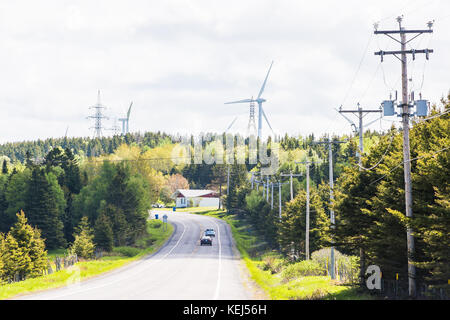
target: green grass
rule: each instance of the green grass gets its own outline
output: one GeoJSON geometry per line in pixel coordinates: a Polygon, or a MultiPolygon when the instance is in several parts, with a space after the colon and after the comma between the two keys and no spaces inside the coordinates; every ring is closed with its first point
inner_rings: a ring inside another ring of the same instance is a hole
{"type": "Polygon", "coordinates": [[[282,278],[281,273],[273,273],[269,270],[264,270],[262,258],[264,255],[271,254],[270,252],[258,252],[258,238],[248,232],[248,226],[241,221],[237,219],[235,215],[228,215],[225,210],[209,210],[203,207],[203,210],[189,211],[194,213],[219,218],[225,221],[229,224],[237,247],[253,280],[264,290],[270,299],[279,300],[301,299],[350,300],[361,300],[372,299],[369,295],[361,293],[356,287],[340,284],[332,279],[328,276],[311,276],[299,277],[288,281],[282,278]]]}
{"type": "MultiPolygon", "coordinates": [[[[69,268],[61,270],[52,274],[15,283],[2,285],[0,287],[0,300],[11,298],[17,295],[65,286],[73,283],[75,279],[84,280],[126,265],[142,257],[152,253],[159,249],[170,236],[173,232],[173,226],[167,223],[167,229],[161,228],[162,222],[152,220],[147,223],[147,235],[138,241],[138,248],[127,249],[119,249],[118,252],[114,251],[97,260],[82,261],[69,268]],[[124,255],[122,250],[134,253],[131,255],[124,255]]],[[[64,249],[49,251],[49,259],[54,259],[55,256],[62,256],[67,251],[64,249]]]]}

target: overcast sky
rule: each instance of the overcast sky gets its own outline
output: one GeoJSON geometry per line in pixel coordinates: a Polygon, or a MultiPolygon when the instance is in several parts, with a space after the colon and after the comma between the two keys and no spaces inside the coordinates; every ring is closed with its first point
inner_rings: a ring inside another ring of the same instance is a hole
{"type": "MultiPolygon", "coordinates": [[[[418,55],[415,62],[409,63],[410,87],[423,94],[423,98],[438,102],[450,89],[449,73],[450,69],[450,0],[352,0],[330,1],[259,0],[123,1],[15,1],[1,0],[0,5],[0,142],[63,137],[68,126],[68,136],[93,136],[93,121],[85,118],[93,113],[88,108],[96,103],[97,89],[101,91],[102,103],[106,106],[104,126],[111,129],[115,118],[124,117],[129,105],[133,100],[129,131],[162,131],[176,133],[223,132],[237,115],[233,130],[244,132],[248,122],[249,104],[223,105],[228,101],[250,98],[257,95],[272,59],[274,63],[263,96],[266,100],[264,109],[273,128],[277,133],[302,134],[331,132],[338,133],[350,132],[351,127],[333,108],[338,107],[355,108],[358,101],[365,108],[377,108],[393,89],[401,90],[399,61],[392,56],[386,57],[383,65],[373,51],[398,49],[399,45],[384,35],[373,35],[373,23],[379,21],[379,30],[397,28],[395,18],[403,13],[406,28],[425,29],[428,21],[435,19],[434,35],[425,34],[410,43],[408,47],[417,49],[432,48],[436,50],[425,63],[425,55],[418,55]]],[[[369,126],[377,130],[389,128],[392,119],[386,119],[369,126]]],[[[264,122],[263,132],[270,133],[264,122]]],[[[103,131],[109,136],[113,131],[103,131]]]]}

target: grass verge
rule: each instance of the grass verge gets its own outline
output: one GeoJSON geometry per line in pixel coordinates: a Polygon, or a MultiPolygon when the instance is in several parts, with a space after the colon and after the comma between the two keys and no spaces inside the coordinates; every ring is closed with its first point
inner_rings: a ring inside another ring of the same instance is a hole
{"type": "Polygon", "coordinates": [[[361,292],[355,287],[348,285],[341,284],[333,280],[328,276],[307,276],[301,277],[287,281],[283,279],[280,272],[274,273],[261,267],[263,263],[263,258],[265,254],[271,254],[270,252],[258,251],[260,242],[257,237],[248,231],[249,227],[235,215],[228,215],[225,210],[220,210],[205,208],[201,209],[195,208],[191,212],[221,219],[227,222],[230,227],[237,247],[249,271],[251,277],[266,293],[271,299],[278,300],[298,300],[313,299],[336,300],[364,300],[371,299],[371,296],[361,292]]]}
{"type": "MultiPolygon", "coordinates": [[[[73,266],[45,276],[28,279],[24,281],[8,284],[0,285],[0,300],[11,298],[17,295],[65,286],[73,283],[79,280],[85,280],[90,278],[126,265],[158,250],[172,234],[174,229],[172,225],[167,224],[167,229],[163,229],[161,220],[149,220],[147,224],[147,235],[139,240],[136,248],[132,247],[124,247],[114,248],[113,252],[107,254],[99,259],[79,262],[73,266]]],[[[55,255],[62,256],[66,252],[63,248],[49,252],[49,259],[54,259],[55,255]]]]}

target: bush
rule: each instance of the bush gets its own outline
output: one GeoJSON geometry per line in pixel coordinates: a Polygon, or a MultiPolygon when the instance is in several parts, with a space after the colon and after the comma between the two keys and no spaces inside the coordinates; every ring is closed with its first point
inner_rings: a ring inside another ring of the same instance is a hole
{"type": "MultiPolygon", "coordinates": [[[[347,282],[356,282],[359,272],[359,257],[355,256],[349,256],[341,253],[336,249],[334,250],[335,262],[335,270],[336,274],[342,281],[347,282]]],[[[330,274],[330,248],[326,248],[313,252],[311,256],[311,259],[319,263],[321,267],[328,271],[326,272],[330,274]]]]}
{"type": "Polygon", "coordinates": [[[163,222],[159,220],[153,219],[155,220],[150,220],[147,222],[150,227],[156,229],[156,228],[160,228],[162,226],[163,222]]]}
{"type": "Polygon", "coordinates": [[[326,271],[317,261],[311,260],[305,260],[288,266],[282,271],[281,276],[285,282],[301,277],[310,276],[321,276],[326,275],[326,271]]]}
{"type": "Polygon", "coordinates": [[[93,257],[94,253],[95,246],[92,240],[92,237],[89,237],[84,234],[80,234],[82,235],[76,235],[73,243],[68,252],[72,255],[76,254],[77,256],[82,258],[89,259],[93,257]]]}
{"type": "Polygon", "coordinates": [[[123,256],[129,257],[133,257],[137,255],[141,252],[141,250],[137,248],[127,246],[123,246],[121,247],[114,247],[113,250],[114,253],[117,253],[123,256]]]}
{"type": "Polygon", "coordinates": [[[273,274],[281,272],[283,268],[287,265],[287,261],[280,256],[271,254],[272,255],[267,255],[263,257],[262,262],[261,268],[265,271],[269,271],[273,274]]]}
{"type": "Polygon", "coordinates": [[[94,238],[92,229],[89,225],[88,218],[83,216],[79,225],[76,229],[76,233],[74,235],[75,239],[72,245],[69,250],[70,255],[76,254],[79,257],[89,259],[93,257],[94,253],[95,246],[93,242],[93,238],[94,238]]]}

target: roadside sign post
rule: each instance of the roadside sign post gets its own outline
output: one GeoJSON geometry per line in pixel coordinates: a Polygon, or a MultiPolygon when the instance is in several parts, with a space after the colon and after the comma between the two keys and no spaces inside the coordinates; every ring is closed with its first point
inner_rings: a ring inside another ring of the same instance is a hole
{"type": "Polygon", "coordinates": [[[167,229],[167,221],[168,217],[167,214],[164,214],[163,219],[163,230],[166,231],[167,229]]]}

